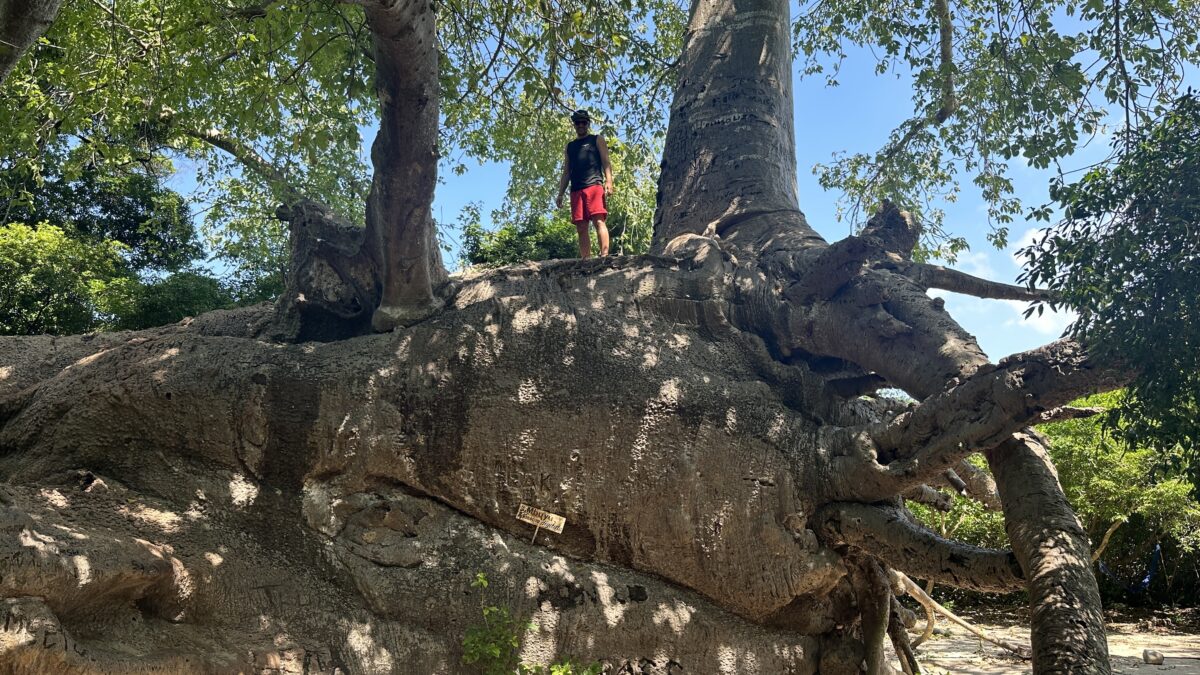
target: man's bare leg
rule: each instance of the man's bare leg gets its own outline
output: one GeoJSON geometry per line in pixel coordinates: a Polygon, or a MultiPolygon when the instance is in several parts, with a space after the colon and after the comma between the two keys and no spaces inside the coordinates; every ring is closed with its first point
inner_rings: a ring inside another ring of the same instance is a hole
{"type": "Polygon", "coordinates": [[[606,225],[606,219],[601,218],[593,220],[596,230],[600,251],[599,256],[607,256],[609,252],[609,234],[606,225]]]}
{"type": "MultiPolygon", "coordinates": [[[[585,259],[590,258],[591,250],[589,228],[587,221],[580,223],[576,223],[579,244],[580,258],[585,259]]],[[[607,250],[607,232],[605,232],[605,237],[602,241],[602,250],[607,250]]]]}

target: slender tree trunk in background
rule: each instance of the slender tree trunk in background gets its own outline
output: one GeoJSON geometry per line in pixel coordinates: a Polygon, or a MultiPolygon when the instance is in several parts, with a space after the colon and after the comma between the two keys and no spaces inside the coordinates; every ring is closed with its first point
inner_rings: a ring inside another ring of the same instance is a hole
{"type": "Polygon", "coordinates": [[[1104,620],[1086,533],[1066,499],[1042,438],[1031,431],[1019,434],[986,453],[1000,492],[1009,539],[1026,575],[1032,611],[1032,647],[1037,671],[1043,673],[1109,673],[1110,669],[1104,620]]]}
{"type": "Polygon", "coordinates": [[[59,11],[61,0],[0,0],[0,84],[6,79],[22,56],[50,26],[59,11]]]}

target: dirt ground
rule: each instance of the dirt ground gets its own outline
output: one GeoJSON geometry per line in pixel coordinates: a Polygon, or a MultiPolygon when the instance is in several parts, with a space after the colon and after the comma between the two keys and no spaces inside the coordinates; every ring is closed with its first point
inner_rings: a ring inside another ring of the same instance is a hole
{"type": "MultiPolygon", "coordinates": [[[[1146,675],[1167,671],[1174,675],[1200,675],[1200,611],[1192,610],[1125,611],[1109,614],[1108,639],[1114,673],[1146,675]],[[1159,666],[1144,664],[1142,654],[1144,649],[1157,650],[1165,656],[1164,664],[1159,666]]],[[[963,629],[942,621],[937,625],[950,628],[950,635],[937,635],[918,649],[917,654],[923,672],[938,674],[1005,675],[1030,672],[1029,663],[996,646],[980,640],[963,629]]],[[[1026,627],[1012,625],[1013,621],[1020,620],[1022,612],[992,611],[964,614],[964,618],[990,634],[1024,645],[1029,645],[1029,632],[1026,627]]]]}

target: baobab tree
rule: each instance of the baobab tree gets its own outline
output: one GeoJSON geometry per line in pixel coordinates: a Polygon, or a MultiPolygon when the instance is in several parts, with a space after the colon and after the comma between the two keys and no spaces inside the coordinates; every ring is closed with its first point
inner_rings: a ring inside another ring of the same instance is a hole
{"type": "Polygon", "coordinates": [[[457,672],[464,629],[479,619],[469,583],[478,571],[493,579],[490,600],[534,621],[522,634],[523,660],[541,664],[563,656],[605,661],[621,672],[885,672],[884,641],[907,652],[895,597],[900,574],[983,591],[1029,590],[1037,672],[1109,672],[1103,622],[1085,534],[1066,501],[1040,437],[1028,428],[1084,393],[1119,388],[1136,372],[1067,339],[993,363],[926,290],[937,288],[988,298],[1044,300],[1039,290],[991,282],[914,260],[921,223],[886,201],[857,235],[829,244],[808,225],[796,199],[789,5],[781,0],[698,0],[691,9],[666,138],[652,253],[642,256],[545,262],[448,277],[436,252],[431,208],[438,154],[439,65],[434,4],[361,0],[380,110],[364,228],[296,185],[256,149],[213,127],[188,127],[187,110],[150,106],[157,134],[179,133],[220,150],[274,184],[292,239],[288,288],[274,306],[215,312],[163,329],[66,338],[29,337],[0,340],[0,449],[6,648],[0,659],[19,672],[276,669],[286,672],[457,672]],[[941,539],[912,521],[905,500],[937,501],[946,482],[1002,506],[1013,550],[984,550],[941,539]],[[522,503],[565,516],[563,532],[539,534],[515,515],[522,503]],[[984,452],[995,479],[992,493],[963,466],[970,453],[984,452]],[[871,396],[882,386],[905,390],[915,404],[871,396]]]}

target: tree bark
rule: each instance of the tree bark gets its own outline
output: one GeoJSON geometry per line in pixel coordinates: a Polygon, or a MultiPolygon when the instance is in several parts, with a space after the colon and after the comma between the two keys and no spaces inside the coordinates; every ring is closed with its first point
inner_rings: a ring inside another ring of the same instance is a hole
{"type": "Polygon", "coordinates": [[[1086,534],[1063,494],[1056,472],[1040,437],[1030,430],[985,453],[998,485],[1010,541],[1028,579],[1032,618],[1032,644],[1035,669],[1040,673],[1111,673],[1103,616],[1086,534]]]}
{"type": "Polygon", "coordinates": [[[456,672],[463,632],[478,611],[465,586],[478,570],[500,580],[501,603],[539,624],[522,635],[531,663],[563,656],[635,663],[644,672],[738,672],[753,663],[767,672],[857,672],[865,657],[877,672],[891,605],[879,561],[975,588],[1010,588],[1023,576],[1030,588],[1037,672],[1106,672],[1103,627],[1085,542],[1043,452],[1013,432],[1087,389],[1117,386],[1124,380],[1068,341],[991,365],[975,341],[924,291],[934,282],[975,287],[957,275],[909,272],[919,225],[887,203],[859,235],[829,246],[807,225],[796,201],[788,5],[782,0],[699,0],[693,8],[663,163],[653,256],[530,264],[460,278],[443,289],[429,209],[436,177],[437,63],[432,4],[362,0],[374,38],[382,116],[364,240],[316,203],[287,204],[294,231],[342,233],[294,251],[298,288],[284,307],[319,301],[332,319],[325,334],[300,310],[292,331],[262,309],[217,313],[172,327],[92,338],[0,340],[0,473],[4,487],[0,557],[20,561],[0,582],[20,648],[0,657],[22,669],[134,670],[121,653],[154,660],[171,670],[261,668],[319,660],[318,670],[456,672]],[[973,448],[988,452],[1015,553],[965,549],[895,524],[902,493],[940,477],[973,448]],[[526,546],[532,528],[515,516],[523,504],[562,515],[567,527],[526,546]],[[884,385],[903,388],[921,402],[905,411],[857,400],[860,391],[884,385]],[[51,632],[93,652],[95,666],[44,647],[51,632]],[[366,312],[393,334],[297,345],[263,340],[328,340],[364,332],[366,312]]]}
{"type": "Polygon", "coordinates": [[[435,8],[431,0],[403,0],[396,2],[362,0],[374,44],[377,90],[381,105],[380,128],[371,152],[375,173],[367,204],[367,241],[379,258],[383,273],[381,301],[371,321],[375,331],[386,331],[423,320],[443,305],[434,293],[435,286],[445,282],[446,274],[440,258],[432,212],[438,158],[439,96],[438,63],[435,8]]]}
{"type": "Polygon", "coordinates": [[[56,17],[61,5],[61,0],[0,0],[0,84],[5,81],[25,53],[50,26],[56,17]]]}
{"type": "Polygon", "coordinates": [[[655,215],[654,248],[659,251],[684,234],[728,236],[730,228],[739,224],[742,239],[753,233],[792,237],[792,241],[821,243],[797,208],[795,142],[793,129],[790,26],[788,6],[781,0],[698,0],[692,4],[677,88],[671,110],[658,191],[659,206],[655,215]],[[764,220],[757,229],[747,226],[754,219],[764,220]]]}

